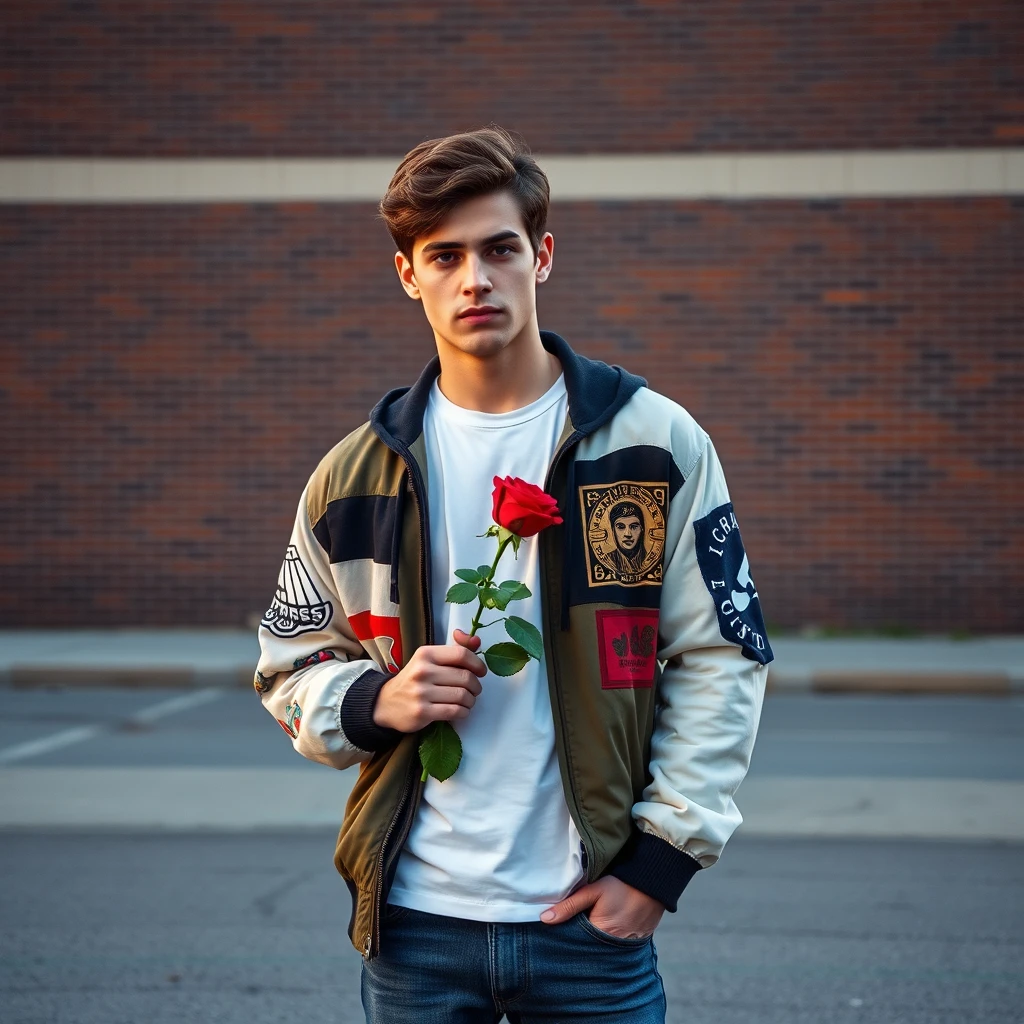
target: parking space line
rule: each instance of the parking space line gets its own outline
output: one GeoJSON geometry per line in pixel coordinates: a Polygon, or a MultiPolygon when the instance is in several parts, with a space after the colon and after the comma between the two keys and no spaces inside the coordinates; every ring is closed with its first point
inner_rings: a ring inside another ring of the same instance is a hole
{"type": "Polygon", "coordinates": [[[895,743],[944,743],[953,741],[956,737],[953,733],[937,731],[917,730],[782,730],[776,731],[765,729],[760,732],[759,738],[768,740],[777,739],[801,742],[872,742],[895,743]]]}
{"type": "MultiPolygon", "coordinates": [[[[0,765],[16,762],[45,754],[57,749],[87,741],[105,731],[107,727],[93,724],[69,729],[35,740],[29,741],[0,750],[0,765]]],[[[215,701],[225,692],[223,688],[207,688],[160,702],[136,712],[125,719],[128,723],[150,723],[164,717],[215,701]]]]}
{"type": "Polygon", "coordinates": [[[224,688],[207,688],[169,699],[135,713],[129,717],[129,721],[146,723],[154,721],[162,717],[209,703],[219,698],[224,692],[224,688]]]}
{"type": "Polygon", "coordinates": [[[100,726],[92,725],[64,730],[46,737],[12,746],[0,751],[0,765],[41,755],[62,747],[86,741],[101,733],[100,726]]]}

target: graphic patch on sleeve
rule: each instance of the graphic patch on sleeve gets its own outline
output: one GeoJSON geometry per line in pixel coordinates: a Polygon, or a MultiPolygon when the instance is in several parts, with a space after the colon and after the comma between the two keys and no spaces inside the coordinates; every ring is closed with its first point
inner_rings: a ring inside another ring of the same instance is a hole
{"type": "Polygon", "coordinates": [[[766,665],[774,657],[767,639],[757,591],[752,580],[732,502],[720,506],[694,524],[697,559],[706,585],[715,604],[721,633],[724,639],[741,645],[744,656],[766,665]]]}
{"type": "Polygon", "coordinates": [[[288,704],[285,709],[286,719],[276,719],[282,727],[293,739],[298,738],[301,724],[302,710],[297,700],[295,703],[288,704]]]}
{"type": "Polygon", "coordinates": [[[392,673],[397,673],[401,668],[403,655],[401,641],[400,621],[399,617],[374,615],[369,610],[348,616],[350,625],[355,635],[364,645],[375,645],[387,670],[392,673]]]}
{"type": "Polygon", "coordinates": [[[273,685],[277,674],[265,675],[257,669],[254,676],[254,687],[257,693],[261,696],[270,690],[273,685]]]}
{"type": "Polygon", "coordinates": [[[321,649],[309,655],[295,659],[293,663],[294,668],[296,669],[336,659],[336,655],[332,650],[326,649],[321,649]]]}
{"type": "Polygon", "coordinates": [[[274,598],[270,607],[263,615],[262,625],[275,635],[286,638],[323,629],[331,618],[332,605],[323,599],[314,585],[310,573],[301,560],[295,545],[289,545],[280,572],[274,598]]]}
{"type": "Polygon", "coordinates": [[[655,671],[659,609],[629,609],[601,609],[595,612],[599,650],[599,658],[602,689],[637,688],[650,688],[653,684],[655,671]]]}

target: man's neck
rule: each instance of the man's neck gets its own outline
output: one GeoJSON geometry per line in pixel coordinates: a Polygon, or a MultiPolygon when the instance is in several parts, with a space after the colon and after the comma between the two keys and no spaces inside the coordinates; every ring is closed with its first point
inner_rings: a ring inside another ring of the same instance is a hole
{"type": "Polygon", "coordinates": [[[441,343],[438,349],[441,367],[438,385],[443,395],[456,406],[486,413],[502,413],[519,409],[535,401],[551,388],[562,372],[562,366],[557,357],[543,347],[538,331],[525,332],[499,352],[485,358],[466,353],[441,343]]]}

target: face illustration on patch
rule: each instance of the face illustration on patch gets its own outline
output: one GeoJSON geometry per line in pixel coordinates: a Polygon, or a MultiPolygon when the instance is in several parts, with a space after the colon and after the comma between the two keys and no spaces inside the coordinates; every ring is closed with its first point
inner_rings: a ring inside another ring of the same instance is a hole
{"type": "Polygon", "coordinates": [[[640,532],[640,521],[634,516],[625,518],[617,520],[614,525],[616,540],[620,549],[628,552],[635,548],[640,532]]]}
{"type": "Polygon", "coordinates": [[[620,550],[627,554],[632,554],[642,536],[643,524],[638,510],[634,510],[631,506],[618,506],[613,509],[610,518],[612,522],[616,544],[620,550]]]}
{"type": "Polygon", "coordinates": [[[645,523],[642,509],[634,501],[620,501],[612,506],[608,512],[607,521],[611,527],[611,538],[613,547],[607,554],[610,566],[621,577],[631,578],[640,575],[648,558],[648,550],[645,535],[645,523]]]}

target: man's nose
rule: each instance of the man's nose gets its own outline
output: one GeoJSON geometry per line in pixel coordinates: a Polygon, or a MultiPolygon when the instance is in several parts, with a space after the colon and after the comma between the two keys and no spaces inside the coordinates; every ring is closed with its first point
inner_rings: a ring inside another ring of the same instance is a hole
{"type": "Polygon", "coordinates": [[[492,287],[489,278],[485,261],[473,254],[469,254],[464,263],[465,272],[464,283],[464,291],[471,292],[489,291],[492,287]]]}

